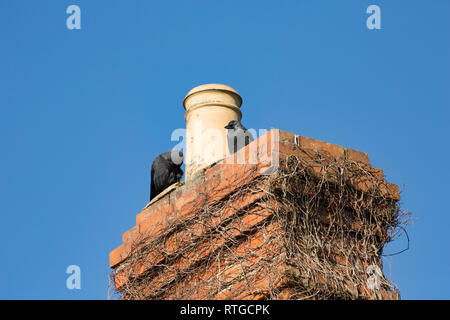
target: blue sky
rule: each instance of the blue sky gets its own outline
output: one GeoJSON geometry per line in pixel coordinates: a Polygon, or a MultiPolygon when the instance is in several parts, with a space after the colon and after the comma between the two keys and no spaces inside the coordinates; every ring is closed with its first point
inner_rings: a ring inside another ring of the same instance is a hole
{"type": "MultiPolygon", "coordinates": [[[[243,97],[243,123],[250,128],[276,128],[367,152],[374,166],[383,169],[389,181],[401,185],[402,206],[413,213],[415,223],[409,226],[410,250],[386,260],[386,270],[398,285],[404,299],[449,299],[450,273],[448,187],[450,80],[450,0],[419,1],[310,0],[284,1],[155,1],[145,0],[97,1],[1,0],[0,5],[0,170],[1,228],[0,299],[106,299],[109,273],[108,253],[121,243],[122,233],[135,225],[135,216],[146,204],[149,193],[149,168],[154,157],[174,146],[169,136],[174,129],[185,127],[182,99],[190,89],[203,83],[225,83],[236,89],[243,97]],[[67,290],[65,269],[73,263],[81,267],[81,290],[67,290]],[[82,30],[68,30],[66,8],[73,3],[81,7],[82,30]],[[381,7],[381,30],[368,30],[366,9],[371,3],[381,7]]],[[[403,249],[407,240],[403,237],[386,249],[387,254],[403,249]]]]}

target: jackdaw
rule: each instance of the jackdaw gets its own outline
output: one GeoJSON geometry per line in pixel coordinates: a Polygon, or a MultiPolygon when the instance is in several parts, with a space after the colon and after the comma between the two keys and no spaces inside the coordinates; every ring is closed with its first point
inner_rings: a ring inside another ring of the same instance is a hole
{"type": "Polygon", "coordinates": [[[181,166],[183,162],[183,152],[174,149],[160,155],[155,158],[152,164],[151,171],[151,180],[150,201],[168,187],[173,184],[180,181],[180,180],[183,175],[183,171],[181,170],[181,166]]]}
{"type": "Polygon", "coordinates": [[[228,129],[227,132],[227,138],[228,146],[230,154],[232,154],[236,152],[243,147],[247,145],[254,140],[254,139],[250,131],[243,126],[240,121],[236,120],[231,120],[224,128],[228,129]]]}

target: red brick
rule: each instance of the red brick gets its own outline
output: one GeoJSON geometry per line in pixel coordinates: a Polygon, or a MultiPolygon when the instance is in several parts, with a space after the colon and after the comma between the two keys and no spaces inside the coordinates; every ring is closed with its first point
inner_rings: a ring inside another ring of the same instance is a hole
{"type": "Polygon", "coordinates": [[[386,184],[381,184],[380,187],[381,190],[384,197],[389,198],[398,201],[400,200],[399,189],[398,185],[389,183],[384,183],[386,184]]]}
{"type": "Polygon", "coordinates": [[[138,235],[138,230],[137,226],[134,226],[123,234],[122,239],[123,243],[132,243],[136,237],[137,233],[138,235]]]}
{"type": "Polygon", "coordinates": [[[222,166],[224,166],[220,164],[216,164],[210,168],[205,172],[205,177],[206,181],[209,181],[213,179],[220,179],[220,178],[222,171],[222,166]]]}
{"type": "Polygon", "coordinates": [[[284,155],[293,155],[303,157],[305,157],[307,154],[299,148],[301,147],[293,143],[285,142],[280,142],[279,147],[279,153],[283,154],[284,155]]]}
{"type": "Polygon", "coordinates": [[[300,137],[293,133],[281,130],[279,130],[279,139],[280,143],[282,143],[286,142],[295,144],[296,142],[295,137],[300,137]]]}
{"type": "Polygon", "coordinates": [[[300,138],[300,145],[302,148],[306,148],[311,149],[318,152],[327,152],[336,157],[337,158],[343,158],[344,156],[344,148],[338,145],[333,144],[314,139],[302,136],[300,138]]]}
{"type": "Polygon", "coordinates": [[[347,159],[351,160],[352,161],[360,162],[365,164],[370,165],[370,161],[369,156],[368,154],[363,152],[351,149],[346,149],[346,153],[347,159]]]}
{"type": "MultiPolygon", "coordinates": [[[[212,262],[167,291],[163,298],[172,298],[181,296],[185,289],[191,288],[191,299],[202,299],[209,298],[258,299],[267,298],[270,287],[277,287],[285,266],[273,257],[283,252],[283,248],[278,237],[282,231],[277,222],[271,220],[272,212],[261,204],[264,192],[249,193],[240,198],[233,198],[233,192],[239,187],[261,176],[261,169],[271,167],[273,158],[294,155],[308,162],[312,172],[334,182],[336,173],[325,165],[329,162],[346,156],[348,160],[355,161],[353,166],[367,168],[368,175],[359,180],[353,177],[348,178],[359,190],[370,191],[372,187],[380,185],[385,197],[399,200],[398,186],[384,182],[383,170],[368,167],[370,163],[368,155],[359,151],[282,131],[278,135],[279,140],[275,141],[276,130],[271,130],[262,138],[251,143],[257,146],[258,164],[248,164],[250,145],[237,152],[246,156],[246,164],[226,164],[224,160],[206,170],[204,174],[151,205],[136,216],[137,225],[123,234],[123,244],[110,253],[110,266],[119,270],[115,280],[117,289],[128,281],[128,274],[139,275],[164,261],[165,257],[178,252],[192,243],[193,239],[205,239],[189,252],[173,261],[166,271],[151,278],[151,285],[142,289],[143,296],[166,284],[178,273],[190,270],[192,264],[220,248],[233,257],[242,257],[242,264],[231,265],[224,260],[212,262]],[[210,205],[230,195],[230,202],[217,216],[204,219],[166,237],[164,246],[146,253],[145,257],[133,263],[124,261],[133,251],[136,240],[140,240],[144,233],[152,239],[169,226],[199,214],[203,206],[210,205]],[[270,270],[261,270],[244,282],[240,282],[221,292],[213,292],[210,283],[216,281],[219,274],[226,280],[231,280],[242,272],[242,268],[258,270],[260,257],[273,263],[270,270]],[[240,210],[247,211],[242,217],[226,225],[223,230],[231,237],[243,242],[231,248],[225,247],[228,238],[215,234],[211,237],[211,231],[240,210]],[[257,225],[265,225],[263,229],[250,236],[248,234],[257,225]],[[318,160],[316,152],[322,153],[324,157],[318,160]]],[[[336,268],[346,268],[348,262],[344,255],[335,250],[329,250],[327,258],[337,261],[336,268]]],[[[288,298],[292,294],[287,287],[277,296],[288,298]]],[[[367,227],[356,221],[352,226],[356,230],[367,227]]],[[[318,274],[314,280],[323,283],[328,279],[318,274]]],[[[264,180],[258,187],[267,189],[268,180],[264,180]]],[[[384,299],[392,296],[390,292],[380,292],[384,299]]],[[[356,287],[349,287],[349,292],[355,297],[356,287]]],[[[279,206],[279,204],[270,202],[270,206],[279,206]]],[[[354,263],[364,263],[357,258],[354,263]]],[[[378,235],[382,230],[374,229],[378,235]]]]}
{"type": "Polygon", "coordinates": [[[131,251],[131,244],[126,243],[128,244],[123,244],[118,247],[111,252],[109,256],[110,260],[110,267],[113,268],[115,267],[123,261],[130,255],[131,251]]]}
{"type": "Polygon", "coordinates": [[[156,214],[156,212],[163,210],[167,210],[167,206],[169,205],[168,197],[164,197],[143,210],[136,217],[136,224],[138,225],[143,221],[145,221],[150,217],[156,214]]]}
{"type": "Polygon", "coordinates": [[[114,282],[115,288],[120,290],[123,285],[128,281],[128,274],[126,274],[126,270],[122,270],[118,272],[114,275],[114,282]]]}
{"type": "Polygon", "coordinates": [[[375,168],[371,168],[370,170],[373,176],[379,180],[382,181],[384,180],[384,173],[382,169],[375,168]]]}
{"type": "Polygon", "coordinates": [[[152,214],[145,217],[140,220],[138,225],[140,233],[147,237],[156,235],[164,229],[167,225],[167,218],[172,212],[172,206],[167,206],[166,208],[162,208],[158,210],[153,211],[152,214]]]}

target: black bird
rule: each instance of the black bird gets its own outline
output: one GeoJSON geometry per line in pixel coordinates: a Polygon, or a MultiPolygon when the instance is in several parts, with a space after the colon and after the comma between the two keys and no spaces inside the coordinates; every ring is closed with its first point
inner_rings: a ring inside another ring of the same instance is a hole
{"type": "Polygon", "coordinates": [[[243,147],[247,145],[254,140],[252,134],[242,125],[240,121],[236,120],[231,120],[224,128],[228,129],[227,132],[227,138],[228,146],[230,154],[232,154],[236,152],[243,147]]]}
{"type": "Polygon", "coordinates": [[[183,175],[183,171],[180,169],[184,159],[182,152],[174,149],[160,155],[155,158],[152,164],[151,171],[151,180],[150,201],[168,187],[173,184],[180,181],[180,180],[183,175]]]}

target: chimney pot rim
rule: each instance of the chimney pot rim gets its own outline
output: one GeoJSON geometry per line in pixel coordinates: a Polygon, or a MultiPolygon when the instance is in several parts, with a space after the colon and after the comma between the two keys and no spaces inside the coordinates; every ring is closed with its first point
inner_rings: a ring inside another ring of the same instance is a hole
{"type": "Polygon", "coordinates": [[[238,106],[239,108],[242,103],[242,98],[236,90],[231,87],[227,85],[214,83],[210,83],[212,84],[205,84],[197,86],[190,90],[187,94],[183,100],[183,106],[186,110],[186,106],[185,103],[188,97],[194,94],[199,92],[212,90],[223,91],[227,91],[233,93],[238,97],[240,101],[240,105],[238,106]]]}

